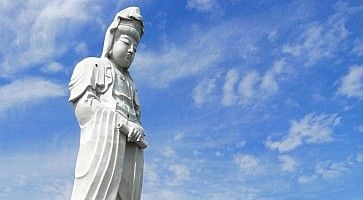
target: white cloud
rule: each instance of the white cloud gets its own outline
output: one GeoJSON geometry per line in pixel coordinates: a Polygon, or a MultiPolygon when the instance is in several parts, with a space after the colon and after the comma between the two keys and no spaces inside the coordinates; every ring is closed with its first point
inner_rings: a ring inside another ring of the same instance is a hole
{"type": "Polygon", "coordinates": [[[75,52],[78,54],[83,56],[87,54],[88,52],[88,48],[86,43],[84,42],[82,42],[78,44],[75,48],[75,52]]]}
{"type": "Polygon", "coordinates": [[[291,156],[287,155],[280,155],[278,158],[280,162],[281,160],[282,170],[285,171],[291,172],[296,170],[297,164],[296,162],[291,156]]]}
{"type": "Polygon", "coordinates": [[[239,83],[238,88],[239,94],[241,95],[241,99],[243,105],[245,103],[256,96],[257,92],[257,86],[260,81],[261,77],[260,76],[257,72],[248,72],[242,79],[239,83]]]}
{"type": "Polygon", "coordinates": [[[19,153],[3,156],[0,159],[0,168],[2,169],[0,172],[0,189],[1,199],[36,199],[43,200],[50,199],[59,200],[70,199],[73,182],[74,167],[76,156],[76,149],[62,149],[55,152],[47,152],[46,154],[38,153],[19,153]],[[30,192],[32,191],[38,191],[36,192],[30,192]]]}
{"type": "Polygon", "coordinates": [[[234,156],[234,161],[239,167],[242,173],[247,174],[254,174],[258,171],[260,170],[258,160],[255,156],[248,154],[239,154],[234,156]]]}
{"type": "Polygon", "coordinates": [[[157,166],[155,164],[151,164],[145,163],[144,168],[144,172],[145,182],[151,187],[157,187],[160,183],[160,177],[157,170],[157,166]]]}
{"type": "Polygon", "coordinates": [[[3,20],[3,26],[0,32],[4,39],[0,41],[1,46],[5,46],[8,48],[2,48],[0,51],[2,55],[0,66],[1,76],[11,76],[28,68],[40,66],[47,63],[51,63],[53,59],[63,54],[68,49],[69,41],[86,21],[90,19],[89,16],[97,16],[94,4],[90,4],[87,0],[64,0],[66,1],[56,0],[49,1],[43,0],[32,0],[28,1],[10,1],[1,5],[0,20],[3,20]]]}
{"type": "Polygon", "coordinates": [[[39,69],[44,73],[54,73],[61,72],[65,71],[65,66],[60,63],[56,62],[52,62],[39,69]]]}
{"type": "Polygon", "coordinates": [[[161,153],[165,158],[170,158],[174,156],[175,156],[175,150],[170,146],[166,146],[162,148],[161,153]]]}
{"type": "Polygon", "coordinates": [[[349,163],[343,162],[334,162],[328,161],[326,162],[322,162],[315,165],[314,173],[310,175],[303,175],[298,178],[298,183],[303,184],[309,184],[315,182],[316,182],[316,180],[320,179],[328,181],[334,180],[340,177],[349,171],[349,163]]]}
{"type": "Polygon", "coordinates": [[[236,96],[234,91],[235,89],[235,85],[238,81],[238,73],[236,69],[230,69],[227,73],[225,78],[225,82],[223,88],[223,97],[221,103],[222,105],[227,106],[234,105],[237,100],[237,96],[236,96]]]}
{"type": "Polygon", "coordinates": [[[257,189],[247,186],[239,184],[235,185],[233,185],[229,187],[220,187],[216,188],[207,194],[207,197],[203,199],[218,200],[224,199],[233,200],[242,200],[240,199],[247,200],[254,200],[261,199],[260,195],[261,191],[257,189]]]}
{"type": "Polygon", "coordinates": [[[215,154],[216,157],[222,157],[224,154],[219,151],[216,151],[215,154]]]}
{"type": "Polygon", "coordinates": [[[205,103],[205,101],[209,99],[211,94],[212,94],[216,86],[215,85],[216,79],[212,78],[213,79],[205,79],[198,83],[198,84],[193,90],[193,94],[192,92],[194,102],[198,105],[205,103]]]}
{"type": "Polygon", "coordinates": [[[142,198],[140,199],[151,200],[180,200],[195,199],[195,196],[182,192],[177,191],[174,189],[170,189],[160,188],[160,190],[151,192],[142,192],[142,198]]]}
{"type": "Polygon", "coordinates": [[[361,133],[363,133],[363,125],[356,127],[356,130],[361,133]]]}
{"type": "Polygon", "coordinates": [[[286,63],[284,59],[280,59],[280,60],[275,61],[272,68],[267,71],[263,76],[261,81],[260,88],[261,89],[263,93],[267,93],[270,95],[276,94],[278,92],[279,88],[278,82],[277,81],[280,75],[286,71],[286,63]]]}
{"type": "Polygon", "coordinates": [[[311,66],[322,60],[332,58],[338,55],[338,51],[342,48],[340,48],[349,34],[349,32],[346,27],[349,15],[353,14],[355,12],[354,8],[348,8],[345,3],[338,3],[334,6],[337,11],[332,15],[324,22],[316,21],[304,26],[303,25],[304,29],[301,34],[297,37],[295,41],[285,44],[282,49],[283,52],[303,61],[305,64],[305,66],[311,66]]]}
{"type": "Polygon", "coordinates": [[[363,99],[363,66],[355,66],[351,67],[347,75],[346,75],[342,78],[340,87],[338,89],[338,94],[343,95],[350,97],[356,97],[360,99],[363,99]]]}
{"type": "Polygon", "coordinates": [[[315,173],[321,177],[325,180],[332,180],[342,175],[346,172],[349,171],[345,163],[343,162],[339,162],[337,163],[332,163],[324,164],[320,163],[316,165],[315,169],[315,173]]]}
{"type": "Polygon", "coordinates": [[[247,143],[247,142],[243,140],[241,141],[236,144],[237,149],[238,148],[240,148],[244,147],[247,143]]]}
{"type": "Polygon", "coordinates": [[[179,185],[185,182],[186,181],[190,180],[190,171],[188,167],[186,165],[182,164],[173,164],[169,166],[168,170],[172,172],[173,172],[174,176],[173,178],[168,184],[172,186],[179,185]]]}
{"type": "Polygon", "coordinates": [[[275,61],[272,67],[263,74],[253,71],[245,73],[241,79],[239,79],[239,75],[236,69],[230,69],[227,73],[225,79],[225,83],[223,87],[223,96],[221,104],[225,106],[230,106],[238,104],[245,106],[261,101],[265,100],[269,97],[276,94],[279,90],[279,82],[283,77],[286,73],[287,69],[285,59],[281,59],[275,61]],[[235,88],[238,84],[238,93],[235,92],[236,88],[235,88]]]}
{"type": "Polygon", "coordinates": [[[282,140],[278,141],[272,141],[269,136],[267,143],[266,141],[266,146],[271,149],[276,149],[280,152],[285,152],[290,151],[295,149],[299,146],[305,143],[326,143],[332,141],[333,139],[332,135],[333,131],[332,129],[340,123],[340,117],[335,114],[322,114],[318,115],[314,113],[311,113],[303,117],[300,121],[293,120],[290,125],[290,128],[286,136],[282,140]]]}
{"type": "Polygon", "coordinates": [[[301,184],[308,184],[313,182],[317,180],[316,179],[319,177],[316,175],[308,176],[304,175],[299,177],[298,178],[298,183],[301,184]]]}
{"type": "Polygon", "coordinates": [[[225,25],[231,28],[231,31],[225,32],[226,26],[216,26],[208,31],[202,31],[197,27],[191,30],[192,34],[183,44],[178,46],[166,40],[161,46],[161,49],[157,51],[151,51],[146,47],[143,51],[139,51],[137,56],[135,58],[133,70],[135,71],[135,76],[149,84],[150,86],[158,88],[164,88],[168,86],[170,82],[183,78],[199,74],[209,68],[215,67],[218,63],[223,62],[226,58],[224,54],[227,50],[227,45],[231,42],[231,38],[235,38],[241,32],[227,23],[225,25]]]}
{"type": "Polygon", "coordinates": [[[250,60],[256,58],[256,56],[248,56],[252,54],[246,44],[256,45],[257,42],[265,38],[271,24],[266,24],[263,27],[257,26],[249,20],[232,19],[221,23],[214,23],[207,26],[194,25],[186,27],[186,33],[182,38],[174,38],[172,42],[166,37],[162,38],[162,42],[159,49],[153,49],[147,46],[138,52],[132,68],[131,68],[135,75],[135,79],[141,80],[149,86],[157,88],[165,88],[172,82],[184,78],[199,75],[208,70],[219,68],[221,63],[234,59],[250,60]],[[242,30],[240,27],[244,27],[242,30]]]}
{"type": "Polygon", "coordinates": [[[185,134],[183,133],[185,132],[180,132],[176,133],[173,139],[173,141],[176,141],[174,142],[179,141],[183,139],[185,134]]]}
{"type": "Polygon", "coordinates": [[[55,200],[63,200],[70,199],[73,186],[73,180],[66,180],[62,179],[58,180],[57,179],[53,179],[49,181],[41,184],[34,188],[34,190],[38,191],[41,195],[40,194],[38,198],[35,199],[44,200],[52,199],[55,200]]]}
{"type": "Polygon", "coordinates": [[[187,8],[191,9],[195,9],[201,12],[211,12],[219,7],[219,3],[215,0],[188,0],[187,3],[187,8]]]}
{"type": "Polygon", "coordinates": [[[356,162],[361,163],[363,163],[363,153],[358,153],[360,154],[357,154],[355,158],[356,162]]]}
{"type": "Polygon", "coordinates": [[[2,101],[0,103],[0,114],[8,109],[23,105],[27,105],[31,104],[38,103],[45,99],[50,98],[62,97],[66,95],[66,88],[63,86],[58,84],[51,81],[36,77],[31,77],[33,78],[28,78],[20,80],[17,80],[9,84],[0,86],[0,96],[2,97],[2,101]]]}

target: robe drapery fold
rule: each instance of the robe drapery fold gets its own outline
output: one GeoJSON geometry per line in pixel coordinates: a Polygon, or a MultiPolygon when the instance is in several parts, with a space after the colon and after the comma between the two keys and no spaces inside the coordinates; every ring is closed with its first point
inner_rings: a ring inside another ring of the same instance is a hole
{"type": "Polygon", "coordinates": [[[117,118],[122,116],[111,110],[106,108],[99,108],[95,113],[92,120],[88,123],[81,127],[81,134],[80,147],[77,160],[74,185],[72,195],[72,200],[114,200],[118,199],[125,200],[135,200],[141,198],[134,195],[134,191],[141,191],[143,159],[143,151],[134,143],[128,143],[124,134],[120,133],[117,127],[117,118]],[[126,193],[118,194],[121,191],[126,193]]]}

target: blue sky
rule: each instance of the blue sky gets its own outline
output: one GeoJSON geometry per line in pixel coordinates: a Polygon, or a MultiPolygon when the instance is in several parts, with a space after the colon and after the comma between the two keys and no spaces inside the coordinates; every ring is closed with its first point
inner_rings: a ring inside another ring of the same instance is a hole
{"type": "Polygon", "coordinates": [[[67,102],[69,78],[76,63],[88,56],[100,56],[106,29],[118,11],[128,6],[136,5],[140,7],[145,21],[145,34],[141,41],[131,72],[138,87],[142,106],[142,120],[150,147],[145,152],[145,170],[143,199],[177,200],[262,199],[361,199],[363,195],[363,50],[363,3],[358,1],[307,1],[177,0],[116,1],[62,0],[33,0],[23,1],[1,0],[0,5],[0,97],[0,199],[8,200],[27,199],[69,199],[72,187],[74,169],[79,141],[79,129],[71,105],[67,102]]]}

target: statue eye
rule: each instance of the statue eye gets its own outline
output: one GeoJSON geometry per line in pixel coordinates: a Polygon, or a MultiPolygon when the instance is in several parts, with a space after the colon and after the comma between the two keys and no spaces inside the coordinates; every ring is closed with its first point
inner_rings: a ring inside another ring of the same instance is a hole
{"type": "Polygon", "coordinates": [[[131,42],[128,40],[123,38],[119,40],[125,44],[130,45],[131,45],[131,42]]]}

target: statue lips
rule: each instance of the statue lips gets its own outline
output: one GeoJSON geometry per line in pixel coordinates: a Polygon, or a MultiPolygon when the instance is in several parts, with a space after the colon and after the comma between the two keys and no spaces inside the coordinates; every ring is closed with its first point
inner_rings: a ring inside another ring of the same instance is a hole
{"type": "Polygon", "coordinates": [[[125,59],[129,62],[131,62],[132,54],[128,52],[125,57],[125,59]]]}
{"type": "Polygon", "coordinates": [[[131,59],[131,54],[128,53],[126,57],[126,59],[130,61],[131,59]]]}

